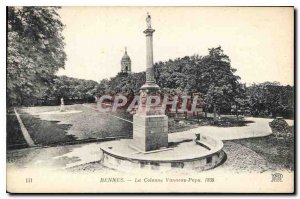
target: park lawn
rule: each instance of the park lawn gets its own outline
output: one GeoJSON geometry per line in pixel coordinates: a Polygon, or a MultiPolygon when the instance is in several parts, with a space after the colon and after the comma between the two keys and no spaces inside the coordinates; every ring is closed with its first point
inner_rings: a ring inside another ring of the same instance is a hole
{"type": "MultiPolygon", "coordinates": [[[[114,137],[132,137],[132,123],[119,119],[107,113],[99,113],[91,108],[96,108],[96,104],[85,104],[85,107],[81,104],[77,104],[73,105],[66,105],[65,107],[66,111],[71,110],[81,111],[79,113],[53,114],[44,114],[59,110],[60,106],[40,106],[24,108],[19,108],[18,110],[21,118],[35,144],[45,146],[51,146],[85,142],[114,137]]],[[[169,133],[183,131],[201,126],[202,120],[198,121],[184,120],[180,122],[170,118],[169,121],[169,133]]],[[[125,112],[112,113],[112,114],[127,120],[132,121],[132,115],[125,112]]]]}
{"type": "Polygon", "coordinates": [[[284,138],[280,138],[276,137],[273,133],[271,135],[263,137],[251,138],[237,140],[233,140],[229,141],[232,142],[240,144],[254,151],[259,155],[265,159],[268,163],[267,167],[268,167],[275,170],[280,169],[285,169],[294,170],[294,136],[284,138]]]}
{"type": "MultiPolygon", "coordinates": [[[[128,122],[118,119],[107,114],[101,114],[80,104],[72,105],[65,106],[66,110],[79,110],[79,113],[63,114],[42,114],[51,111],[55,111],[59,110],[59,106],[45,107],[32,107],[21,109],[20,110],[22,120],[33,140],[36,144],[46,146],[60,145],[85,142],[100,139],[115,137],[128,137],[132,136],[132,124],[128,122]]],[[[124,113],[117,113],[119,117],[125,118],[132,121],[132,117],[128,114],[124,113]]]]}
{"type": "Polygon", "coordinates": [[[21,118],[31,137],[35,144],[40,145],[47,145],[45,146],[54,145],[58,145],[76,140],[76,137],[73,135],[69,135],[68,136],[67,131],[70,127],[70,125],[62,124],[58,124],[58,121],[52,121],[42,120],[39,118],[35,116],[27,114],[23,114],[22,113],[21,118]]]}

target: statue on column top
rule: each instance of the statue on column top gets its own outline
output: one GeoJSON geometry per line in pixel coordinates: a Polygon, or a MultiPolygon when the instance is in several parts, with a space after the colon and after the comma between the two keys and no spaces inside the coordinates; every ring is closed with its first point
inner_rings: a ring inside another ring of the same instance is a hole
{"type": "Polygon", "coordinates": [[[149,29],[151,29],[151,17],[149,13],[150,12],[147,12],[147,16],[146,21],[148,30],[149,29]]]}

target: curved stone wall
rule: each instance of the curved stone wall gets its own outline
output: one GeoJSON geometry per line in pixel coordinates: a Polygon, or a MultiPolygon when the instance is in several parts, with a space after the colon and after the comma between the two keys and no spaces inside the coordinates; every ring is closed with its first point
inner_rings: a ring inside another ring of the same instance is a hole
{"type": "MultiPolygon", "coordinates": [[[[195,141],[198,146],[208,148],[207,152],[199,154],[196,158],[188,159],[176,159],[176,157],[172,160],[145,159],[131,158],[129,154],[124,154],[124,156],[119,154],[114,154],[113,151],[106,150],[105,147],[101,147],[102,155],[101,162],[103,165],[113,169],[130,171],[132,169],[162,170],[183,169],[193,170],[197,170],[201,171],[213,168],[217,166],[221,163],[225,156],[225,154],[222,150],[223,146],[223,142],[220,140],[216,140],[208,136],[200,136],[195,141]]],[[[197,153],[197,151],[194,152],[197,153]]]]}

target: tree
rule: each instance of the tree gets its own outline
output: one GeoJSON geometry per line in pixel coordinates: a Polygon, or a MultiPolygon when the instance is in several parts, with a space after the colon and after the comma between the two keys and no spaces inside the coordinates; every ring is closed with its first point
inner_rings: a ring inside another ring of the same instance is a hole
{"type": "Polygon", "coordinates": [[[142,73],[130,73],[132,74],[124,73],[120,73],[115,77],[111,78],[108,84],[106,91],[106,93],[115,94],[119,93],[128,94],[139,93],[140,88],[145,82],[146,81],[145,76],[145,72],[140,72],[142,73]]]}
{"type": "Polygon", "coordinates": [[[56,76],[53,80],[46,93],[45,94],[45,98],[53,98],[58,99],[62,97],[69,99],[80,99],[87,102],[88,101],[95,96],[96,92],[95,88],[99,85],[96,81],[73,78],[65,76],[56,76]]]}
{"type": "Polygon", "coordinates": [[[237,120],[239,119],[238,117],[240,112],[246,113],[245,112],[247,101],[246,92],[246,88],[245,84],[239,84],[235,91],[234,92],[234,99],[231,106],[231,109],[235,112],[237,120]]]}
{"type": "Polygon", "coordinates": [[[213,110],[215,120],[216,118],[216,112],[221,109],[230,110],[231,104],[236,101],[237,97],[242,97],[240,92],[241,92],[239,80],[240,78],[233,74],[236,70],[231,67],[229,56],[225,55],[221,47],[209,49],[209,55],[203,57],[196,55],[188,57],[179,58],[165,62],[159,62],[154,65],[157,83],[165,90],[171,90],[178,89],[184,92],[194,93],[195,92],[204,94],[205,105],[204,110],[213,110]]]}
{"type": "Polygon", "coordinates": [[[7,42],[8,46],[7,51],[7,106],[18,105],[25,105],[32,104],[34,99],[40,98],[42,93],[46,90],[59,68],[63,68],[65,63],[66,57],[64,50],[64,39],[62,35],[62,31],[64,27],[57,12],[58,7],[8,7],[7,12],[7,25],[8,29],[7,38],[7,42]]]}
{"type": "Polygon", "coordinates": [[[257,116],[270,116],[274,117],[279,116],[284,117],[293,118],[294,110],[294,87],[290,86],[282,86],[277,82],[265,82],[260,84],[253,84],[246,89],[247,105],[250,109],[252,115],[257,116]]]}
{"type": "Polygon", "coordinates": [[[240,93],[240,88],[239,77],[233,74],[236,70],[231,67],[229,56],[225,55],[220,45],[219,47],[209,49],[209,55],[203,58],[204,66],[205,66],[201,76],[202,81],[201,82],[205,85],[204,89],[205,97],[205,103],[213,109],[214,114],[214,118],[216,121],[216,114],[218,109],[220,111],[221,108],[229,108],[232,102],[235,102],[240,93]]]}
{"type": "Polygon", "coordinates": [[[168,88],[169,90],[178,89],[176,90],[189,91],[196,87],[195,86],[196,82],[195,83],[196,77],[193,69],[198,66],[194,64],[194,60],[198,58],[185,56],[187,57],[179,58],[178,58],[174,60],[170,60],[166,62],[159,62],[154,65],[156,82],[159,86],[163,88],[168,88]]]}
{"type": "Polygon", "coordinates": [[[93,91],[93,94],[98,97],[104,95],[106,92],[108,87],[109,81],[108,79],[104,79],[100,81],[100,83],[96,85],[93,91]]]}

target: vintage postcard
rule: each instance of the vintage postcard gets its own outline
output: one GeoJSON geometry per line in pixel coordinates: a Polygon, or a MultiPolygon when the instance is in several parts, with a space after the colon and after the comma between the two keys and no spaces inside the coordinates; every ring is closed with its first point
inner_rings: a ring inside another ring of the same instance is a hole
{"type": "Polygon", "coordinates": [[[6,155],[7,175],[7,192],[12,193],[294,193],[295,153],[295,134],[294,121],[295,109],[294,60],[294,7],[54,7],[19,7],[7,6],[7,58],[6,69],[7,85],[6,89],[7,149],[6,155]]]}

